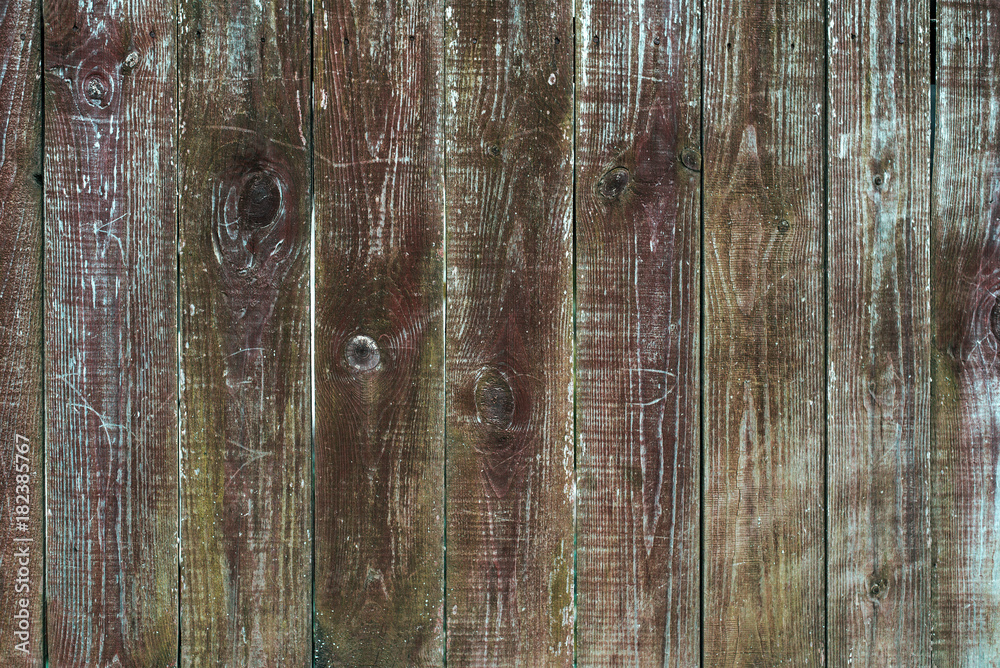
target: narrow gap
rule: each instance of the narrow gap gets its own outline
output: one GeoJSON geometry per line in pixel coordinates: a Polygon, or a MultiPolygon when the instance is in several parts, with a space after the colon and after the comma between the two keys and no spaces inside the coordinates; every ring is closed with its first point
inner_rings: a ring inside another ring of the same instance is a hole
{"type": "Polygon", "coordinates": [[[578,447],[577,369],[577,329],[578,325],[577,310],[578,306],[577,287],[577,146],[578,123],[577,72],[577,36],[575,8],[572,22],[573,70],[573,85],[572,186],[572,324],[573,331],[572,342],[573,403],[573,443],[574,447],[573,512],[574,538],[573,551],[573,621],[574,631],[573,664],[575,668],[578,663],[578,553],[578,503],[579,495],[577,465],[578,447]]]}
{"type": "Polygon", "coordinates": [[[310,340],[309,344],[310,366],[310,435],[311,515],[310,536],[311,558],[310,596],[309,607],[310,613],[309,636],[310,648],[309,655],[311,664],[315,664],[316,592],[316,449],[315,445],[316,391],[315,377],[316,287],[315,259],[316,237],[315,157],[314,123],[315,53],[315,3],[311,0],[310,5],[309,26],[310,30],[309,101],[310,140],[308,149],[309,161],[310,233],[310,271],[309,275],[310,297],[310,340]]]}
{"type": "MultiPolygon", "coordinates": [[[[929,8],[930,14],[930,83],[933,88],[936,84],[936,72],[937,66],[936,62],[937,44],[937,0],[930,0],[930,4],[929,8]]],[[[933,105],[932,107],[932,115],[933,113],[933,105]]]]}
{"type": "Polygon", "coordinates": [[[175,159],[174,163],[175,211],[175,251],[176,255],[175,280],[176,374],[175,385],[177,392],[175,406],[176,410],[177,484],[177,535],[176,539],[177,575],[177,595],[176,604],[177,626],[177,666],[182,666],[182,557],[182,529],[183,515],[182,490],[181,391],[182,348],[181,321],[182,317],[181,296],[180,194],[180,115],[181,98],[179,57],[180,45],[180,33],[179,2],[174,2],[174,29],[175,94],[174,103],[175,110],[174,143],[175,159]]]}
{"type": "Polygon", "coordinates": [[[40,163],[39,167],[42,178],[40,197],[40,223],[41,241],[39,273],[41,300],[39,316],[41,352],[40,406],[41,430],[41,474],[42,478],[41,559],[42,572],[41,605],[41,650],[43,666],[48,666],[47,582],[47,443],[48,426],[47,421],[46,341],[45,313],[46,315],[45,250],[46,227],[45,220],[45,81],[44,73],[45,47],[45,28],[44,3],[39,2],[38,16],[39,24],[39,73],[40,143],[40,163]]]}
{"type": "Polygon", "coordinates": [[[705,131],[705,60],[706,56],[705,39],[705,0],[699,2],[699,147],[702,158],[699,176],[699,219],[700,231],[699,246],[699,436],[699,519],[699,645],[700,665],[705,666],[705,513],[704,502],[705,480],[705,376],[705,220],[705,174],[709,164],[706,152],[705,131]]]}
{"type": "MultiPolygon", "coordinates": [[[[934,169],[936,133],[937,99],[936,75],[937,71],[937,0],[930,0],[930,122],[929,171],[927,185],[929,189],[928,206],[928,249],[925,257],[928,262],[928,288],[934,290],[934,262],[930,261],[930,249],[935,247],[934,206],[935,208],[934,169]]],[[[934,409],[936,405],[933,363],[929,367],[929,404],[931,408],[929,430],[928,471],[926,479],[927,490],[924,498],[928,504],[928,517],[933,517],[930,505],[933,498],[933,462],[930,457],[935,440],[934,409]]],[[[936,558],[934,548],[928,550],[927,560],[930,574],[935,573],[936,558]]],[[[930,575],[927,591],[929,608],[933,610],[934,575],[930,575]]],[[[934,300],[929,298],[928,309],[929,322],[934,323],[934,300]]],[[[933,329],[931,329],[927,362],[933,360],[933,329]]],[[[935,666],[933,635],[929,644],[929,662],[935,666]]]]}
{"type": "Polygon", "coordinates": [[[828,264],[829,232],[829,99],[829,47],[830,13],[828,0],[824,5],[823,116],[823,145],[822,149],[823,163],[823,219],[822,242],[823,292],[823,320],[824,326],[823,349],[823,423],[822,427],[823,477],[823,585],[824,607],[823,636],[823,656],[829,656],[829,477],[829,444],[828,440],[829,410],[829,272],[828,264]]]}
{"type": "Polygon", "coordinates": [[[447,283],[448,267],[448,218],[447,214],[448,148],[448,74],[447,63],[448,57],[447,42],[448,38],[447,11],[447,0],[442,1],[443,10],[440,15],[442,23],[442,44],[441,119],[438,126],[443,138],[441,186],[442,190],[442,249],[443,253],[442,274],[442,370],[442,396],[443,414],[442,437],[443,456],[442,541],[442,630],[444,641],[442,649],[442,665],[447,668],[448,632],[448,594],[447,581],[448,571],[447,560],[448,502],[448,414],[447,387],[448,317],[447,283]]]}

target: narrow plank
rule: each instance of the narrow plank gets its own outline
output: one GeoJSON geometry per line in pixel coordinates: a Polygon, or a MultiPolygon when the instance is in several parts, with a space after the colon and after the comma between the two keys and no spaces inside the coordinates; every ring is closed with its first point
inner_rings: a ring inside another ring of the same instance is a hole
{"type": "Polygon", "coordinates": [[[932,272],[932,311],[934,318],[932,435],[933,545],[932,609],[934,613],[933,664],[943,666],[991,666],[1000,654],[1000,591],[997,572],[1000,554],[1000,513],[997,509],[997,461],[1000,450],[1000,379],[995,364],[1000,345],[1000,210],[1000,129],[993,120],[1000,103],[1000,8],[995,3],[978,0],[971,2],[938,1],[937,9],[937,89],[932,206],[933,265],[932,272]]]}
{"type": "Polygon", "coordinates": [[[442,666],[444,645],[443,578],[444,574],[443,181],[442,107],[443,99],[443,17],[440,4],[328,0],[318,5],[314,23],[316,244],[315,248],[316,334],[316,494],[315,657],[317,666],[442,666]]]}
{"type": "Polygon", "coordinates": [[[929,569],[930,339],[929,300],[930,171],[929,8],[926,0],[860,1],[853,3],[829,2],[828,229],[828,556],[828,656],[830,665],[903,666],[930,665],[929,569]]]}
{"type": "Polygon", "coordinates": [[[700,548],[699,319],[701,219],[700,198],[700,2],[653,3],[646,0],[584,0],[579,9],[576,211],[578,514],[577,547],[577,664],[581,666],[697,666],[700,661],[700,548]]]}
{"type": "Polygon", "coordinates": [[[446,342],[447,452],[447,661],[449,666],[568,666],[573,662],[574,478],[572,344],[572,203],[573,45],[572,2],[507,0],[494,3],[453,0],[446,4],[446,88],[447,338],[446,342]]]}
{"type": "Polygon", "coordinates": [[[0,326],[0,480],[0,611],[0,665],[13,667],[44,666],[43,573],[44,545],[43,525],[44,481],[43,473],[42,372],[41,308],[42,302],[41,263],[42,252],[41,57],[40,3],[36,0],[10,0],[0,10],[0,115],[6,122],[3,142],[0,146],[0,313],[5,314],[0,326]]]}
{"type": "Polygon", "coordinates": [[[308,4],[181,1],[179,11],[179,200],[181,352],[181,576],[182,664],[186,666],[301,666],[311,664],[312,526],[309,271],[310,239],[310,20],[308,4]]]}
{"type": "Polygon", "coordinates": [[[820,666],[824,653],[824,330],[823,255],[824,29],[822,4],[814,0],[795,2],[727,0],[705,4],[704,378],[704,663],[711,666],[820,666]]]}
{"type": "Polygon", "coordinates": [[[60,2],[45,1],[45,276],[47,616],[48,661],[54,666],[173,666],[177,656],[177,593],[176,288],[174,7],[172,3],[60,2]]]}

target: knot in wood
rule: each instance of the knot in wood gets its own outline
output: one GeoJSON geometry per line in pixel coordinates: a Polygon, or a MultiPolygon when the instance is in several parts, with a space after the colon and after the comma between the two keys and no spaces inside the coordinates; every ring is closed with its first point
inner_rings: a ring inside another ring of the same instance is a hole
{"type": "Polygon", "coordinates": [[[598,192],[607,199],[615,199],[619,198],[626,188],[630,180],[630,175],[628,170],[622,167],[617,167],[604,174],[598,183],[598,192]]]}
{"type": "Polygon", "coordinates": [[[514,394],[509,382],[503,373],[496,369],[488,368],[480,373],[475,386],[475,402],[478,421],[500,429],[507,429],[512,424],[514,412],[514,394]]]}
{"type": "Polygon", "coordinates": [[[687,147],[682,151],[681,158],[682,164],[688,169],[695,172],[700,172],[702,167],[702,157],[699,151],[692,147],[687,147]]]}
{"type": "Polygon", "coordinates": [[[112,92],[111,80],[102,72],[98,71],[90,74],[84,79],[83,85],[83,89],[86,100],[91,105],[102,109],[107,107],[110,103],[112,92]]]}
{"type": "Polygon", "coordinates": [[[885,597],[888,587],[888,582],[886,578],[874,574],[869,576],[867,584],[867,592],[870,599],[875,600],[880,600],[885,597]]]}
{"type": "Polygon", "coordinates": [[[128,73],[139,65],[140,57],[138,51],[131,51],[126,56],[123,62],[122,69],[124,73],[128,73]]]}
{"type": "Polygon", "coordinates": [[[281,203],[281,191],[273,176],[265,172],[258,172],[251,175],[244,182],[240,192],[237,209],[240,223],[245,229],[257,229],[272,223],[275,219],[281,203]]]}
{"type": "Polygon", "coordinates": [[[379,349],[376,343],[371,337],[359,334],[353,337],[347,342],[344,353],[347,364],[356,371],[370,371],[378,367],[381,357],[379,349]]]}
{"type": "Polygon", "coordinates": [[[991,310],[989,320],[989,327],[995,339],[1000,343],[1000,293],[995,298],[994,304],[991,310]]]}
{"type": "Polygon", "coordinates": [[[778,231],[783,233],[787,232],[790,228],[790,223],[787,219],[783,219],[778,222],[777,227],[778,231]]]}

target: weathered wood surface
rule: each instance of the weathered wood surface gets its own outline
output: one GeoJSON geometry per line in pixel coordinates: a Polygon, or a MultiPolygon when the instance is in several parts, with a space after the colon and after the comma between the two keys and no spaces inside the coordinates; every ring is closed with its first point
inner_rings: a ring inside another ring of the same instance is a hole
{"type": "Polygon", "coordinates": [[[577,518],[577,666],[696,666],[700,660],[699,310],[700,274],[700,43],[698,2],[656,3],[643,0],[586,0],[577,7],[581,18],[577,36],[576,247],[577,335],[576,407],[578,499],[577,518]]]}
{"type": "Polygon", "coordinates": [[[444,578],[443,175],[442,106],[443,100],[442,9],[438,4],[338,0],[317,5],[314,40],[316,241],[315,251],[316,495],[315,652],[316,666],[441,666],[443,661],[444,637],[443,582],[444,578]]]}
{"type": "Polygon", "coordinates": [[[446,3],[446,50],[447,388],[447,663],[456,666],[569,666],[574,660],[574,464],[572,342],[572,230],[573,24],[571,3],[554,0],[484,3],[459,0],[446,3]]]}
{"type": "Polygon", "coordinates": [[[933,163],[932,229],[934,256],[932,275],[933,350],[932,497],[933,563],[933,664],[943,666],[982,666],[995,664],[1000,656],[1000,591],[996,569],[1000,558],[1000,514],[997,510],[997,461],[1000,444],[1000,379],[996,366],[1000,340],[1000,248],[998,241],[1000,200],[1000,130],[994,120],[1000,99],[1000,9],[996,3],[984,2],[939,2],[937,6],[937,114],[933,163]]]}
{"type": "Polygon", "coordinates": [[[180,610],[183,666],[299,666],[311,664],[312,512],[310,398],[310,74],[309,5],[303,2],[255,4],[183,0],[179,7],[179,189],[181,389],[180,415],[182,528],[180,610]]]}
{"type": "Polygon", "coordinates": [[[170,3],[141,2],[126,6],[100,0],[85,3],[46,1],[44,5],[45,157],[45,317],[47,580],[47,658],[53,666],[171,666],[177,658],[177,519],[175,129],[174,11],[170,3]]]}
{"type": "Polygon", "coordinates": [[[830,665],[910,666],[930,665],[929,437],[930,427],[929,213],[930,177],[929,5],[924,0],[863,1],[829,4],[828,208],[828,551],[828,659],[830,665]]]}
{"type": "Polygon", "coordinates": [[[0,146],[0,314],[0,458],[0,612],[0,665],[13,668],[44,665],[43,626],[43,467],[41,299],[42,214],[41,95],[41,54],[40,3],[35,0],[12,0],[0,7],[0,115],[5,121],[4,141],[0,146]]]}
{"type": "Polygon", "coordinates": [[[704,407],[704,664],[710,666],[776,665],[818,666],[824,656],[824,326],[823,271],[824,9],[816,0],[790,3],[752,0],[728,0],[705,4],[704,121],[704,407]]]}

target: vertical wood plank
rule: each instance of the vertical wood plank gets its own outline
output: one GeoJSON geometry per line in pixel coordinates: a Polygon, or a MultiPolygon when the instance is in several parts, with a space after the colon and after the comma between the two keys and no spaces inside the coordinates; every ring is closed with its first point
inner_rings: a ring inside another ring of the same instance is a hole
{"type": "Polygon", "coordinates": [[[822,4],[814,0],[799,2],[727,0],[705,4],[704,381],[704,663],[711,666],[776,665],[814,666],[822,664],[824,651],[824,338],[823,257],[824,29],[822,4]]]}
{"type": "Polygon", "coordinates": [[[311,530],[312,526],[309,273],[310,233],[310,21],[308,4],[181,1],[178,27],[180,120],[179,142],[181,314],[182,571],[181,576],[182,664],[188,666],[302,666],[311,664],[311,530]]]}
{"type": "Polygon", "coordinates": [[[443,237],[443,144],[442,140],[443,18],[440,4],[325,0],[316,5],[315,36],[316,340],[316,592],[316,666],[441,666],[443,661],[444,496],[443,237]]]}
{"type": "Polygon", "coordinates": [[[640,0],[585,0],[579,9],[577,97],[577,406],[578,462],[577,663],[581,666],[697,666],[700,661],[699,319],[700,315],[700,43],[698,2],[656,3],[640,0]]]}
{"type": "Polygon", "coordinates": [[[0,313],[5,314],[0,325],[0,492],[0,608],[0,665],[13,667],[44,666],[43,629],[43,467],[41,305],[42,210],[41,181],[41,60],[40,3],[35,0],[10,0],[0,12],[0,116],[5,120],[4,140],[0,147],[0,313]]]}
{"type": "Polygon", "coordinates": [[[569,666],[574,656],[573,521],[574,479],[572,343],[572,245],[573,5],[565,0],[479,2],[452,0],[446,4],[446,184],[448,304],[447,315],[447,661],[449,666],[569,666]]]}
{"type": "Polygon", "coordinates": [[[934,317],[933,400],[932,523],[935,565],[932,586],[934,618],[933,663],[942,666],[990,666],[1000,654],[1000,597],[997,568],[1000,563],[1000,513],[997,509],[997,460],[1000,449],[1000,380],[996,368],[1000,337],[1000,131],[994,120],[1000,99],[1000,8],[995,3],[940,1],[937,6],[937,91],[932,204],[934,261],[932,273],[932,312],[934,317]]]}
{"type": "Polygon", "coordinates": [[[52,666],[173,666],[177,656],[177,592],[176,289],[174,4],[145,1],[127,5],[99,0],[84,3],[46,0],[45,5],[45,303],[48,658],[52,666]]]}
{"type": "Polygon", "coordinates": [[[849,3],[829,2],[828,249],[828,440],[829,504],[828,617],[830,665],[930,665],[929,571],[930,339],[929,300],[930,169],[929,10],[926,0],[862,1],[849,3]]]}

